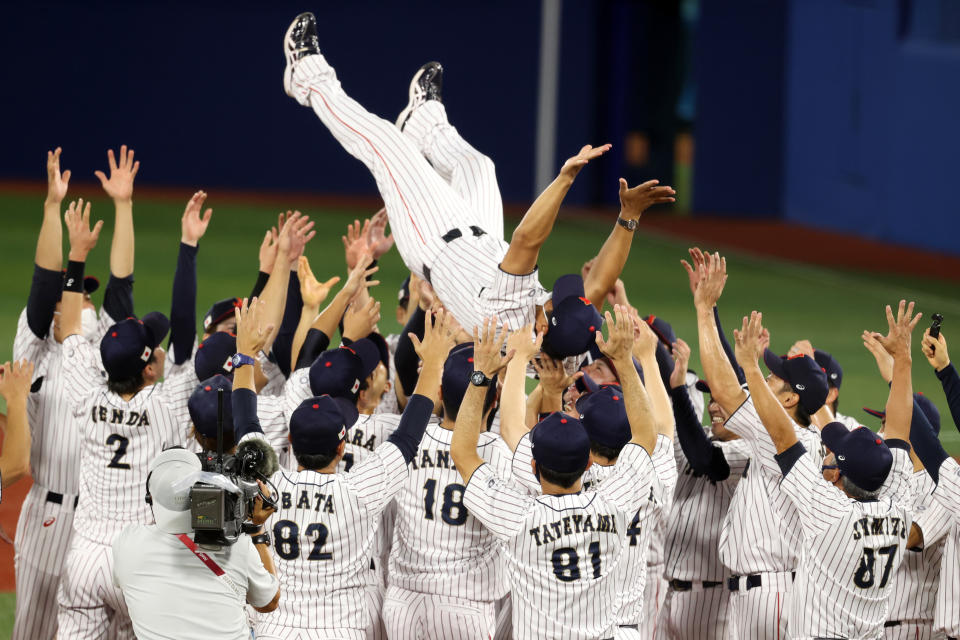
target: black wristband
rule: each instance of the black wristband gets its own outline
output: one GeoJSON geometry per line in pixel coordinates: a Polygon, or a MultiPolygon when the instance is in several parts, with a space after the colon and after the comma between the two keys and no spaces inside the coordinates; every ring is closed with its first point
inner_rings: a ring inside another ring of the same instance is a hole
{"type": "Polygon", "coordinates": [[[271,540],[268,532],[265,530],[260,533],[251,536],[251,540],[254,545],[264,545],[271,546],[271,540]]]}
{"type": "MultiPolygon", "coordinates": [[[[378,260],[374,259],[371,263],[367,268],[367,270],[371,269],[378,266],[378,260]]],[[[375,273],[370,275],[366,276],[365,281],[369,281],[377,277],[375,273]]]]}
{"type": "Polygon", "coordinates": [[[84,278],[85,262],[79,262],[70,260],[68,264],[64,278],[63,289],[65,291],[80,293],[84,293],[84,278]]]}

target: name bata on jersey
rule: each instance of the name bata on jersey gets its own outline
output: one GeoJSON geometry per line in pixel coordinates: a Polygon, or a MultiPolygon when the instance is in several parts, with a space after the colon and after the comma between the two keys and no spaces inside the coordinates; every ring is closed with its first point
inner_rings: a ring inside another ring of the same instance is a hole
{"type": "Polygon", "coordinates": [[[529,532],[538,546],[555,541],[564,535],[571,535],[591,531],[605,533],[618,534],[616,527],[616,519],[614,515],[600,514],[596,515],[596,524],[591,514],[574,514],[553,522],[530,529],[529,532]]]}
{"type": "MultiPolygon", "coordinates": [[[[323,512],[333,514],[334,510],[331,496],[317,492],[313,494],[313,511],[320,512],[322,507],[323,512]]],[[[310,494],[306,490],[302,490],[296,506],[297,509],[305,509],[309,510],[311,506],[310,494]]],[[[288,492],[281,492],[281,509],[289,509],[293,508],[292,501],[292,495],[288,492]]]]}
{"type": "Polygon", "coordinates": [[[900,517],[886,516],[884,517],[862,518],[853,524],[853,539],[858,541],[862,537],[867,537],[871,535],[883,535],[898,536],[901,538],[906,538],[906,532],[900,517]]]}
{"type": "Polygon", "coordinates": [[[91,420],[95,423],[123,424],[134,427],[149,426],[150,422],[146,411],[140,412],[101,406],[93,406],[91,413],[91,420]]]}

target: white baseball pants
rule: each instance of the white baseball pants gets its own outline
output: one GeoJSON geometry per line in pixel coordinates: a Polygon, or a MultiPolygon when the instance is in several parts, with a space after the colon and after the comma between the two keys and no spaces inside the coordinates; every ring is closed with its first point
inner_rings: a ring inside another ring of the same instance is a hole
{"type": "Polygon", "coordinates": [[[474,601],[448,596],[416,593],[393,586],[388,586],[383,612],[384,623],[389,640],[491,640],[496,632],[496,603],[474,601]]]}
{"type": "Polygon", "coordinates": [[[787,610],[786,601],[790,592],[761,586],[744,591],[731,592],[729,596],[728,617],[728,637],[746,640],[775,640],[787,638],[786,631],[787,610]]]}
{"type": "Polygon", "coordinates": [[[728,637],[727,630],[727,614],[729,595],[725,584],[704,589],[700,583],[694,583],[694,587],[688,591],[677,591],[668,589],[658,620],[656,635],[657,640],[724,640],[728,637]]]}
{"type": "Polygon", "coordinates": [[[112,624],[118,640],[131,640],[135,638],[122,592],[113,582],[113,564],[111,547],[93,542],[74,534],[67,556],[58,592],[59,613],[57,621],[59,628],[58,637],[65,640],[98,640],[107,637],[112,624]]]}

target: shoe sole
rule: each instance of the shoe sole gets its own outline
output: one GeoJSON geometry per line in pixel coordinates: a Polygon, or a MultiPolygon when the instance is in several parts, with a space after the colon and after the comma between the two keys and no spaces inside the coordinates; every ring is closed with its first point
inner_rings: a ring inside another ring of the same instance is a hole
{"type": "Polygon", "coordinates": [[[419,79],[426,70],[420,67],[413,77],[409,86],[408,97],[408,104],[399,114],[395,124],[402,131],[403,127],[413,110],[417,105],[418,100],[416,95],[418,87],[419,79]]]}

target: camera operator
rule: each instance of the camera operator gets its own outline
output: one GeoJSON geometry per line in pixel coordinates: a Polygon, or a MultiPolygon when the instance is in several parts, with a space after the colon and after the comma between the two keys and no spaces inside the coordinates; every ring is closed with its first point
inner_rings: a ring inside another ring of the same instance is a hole
{"type": "MultiPolygon", "coordinates": [[[[196,454],[180,448],[164,450],[151,464],[147,498],[152,507],[156,525],[129,525],[113,542],[114,581],[123,592],[137,638],[144,640],[175,638],[179,640],[248,640],[251,636],[244,608],[246,602],[262,613],[277,609],[280,597],[279,584],[269,549],[269,540],[262,528],[249,536],[242,535],[235,544],[223,546],[220,551],[205,552],[197,547],[189,535],[192,531],[190,495],[192,484],[187,478],[202,469],[196,454]]],[[[250,519],[260,526],[271,513],[258,496],[250,519]]]]}

